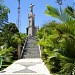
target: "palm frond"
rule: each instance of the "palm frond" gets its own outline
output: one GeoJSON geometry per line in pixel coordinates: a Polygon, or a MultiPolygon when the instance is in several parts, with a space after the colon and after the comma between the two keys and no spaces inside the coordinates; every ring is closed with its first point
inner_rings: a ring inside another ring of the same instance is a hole
{"type": "Polygon", "coordinates": [[[71,6],[67,6],[69,7],[65,8],[65,12],[68,12],[66,13],[72,17],[75,17],[74,12],[75,12],[73,8],[71,6]]]}
{"type": "Polygon", "coordinates": [[[58,19],[62,21],[62,22],[66,22],[72,20],[72,17],[67,14],[64,10],[59,11],[59,10],[49,5],[47,5],[47,10],[45,11],[45,15],[46,14],[53,17],[58,19]]]}
{"type": "Polygon", "coordinates": [[[54,8],[49,5],[47,5],[47,11],[46,9],[45,14],[49,15],[53,17],[61,19],[60,18],[60,14],[58,9],[54,8]]]}

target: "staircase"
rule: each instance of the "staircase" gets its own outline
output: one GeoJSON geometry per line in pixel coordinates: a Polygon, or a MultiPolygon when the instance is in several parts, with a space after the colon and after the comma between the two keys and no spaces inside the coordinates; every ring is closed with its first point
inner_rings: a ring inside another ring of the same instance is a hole
{"type": "Polygon", "coordinates": [[[28,42],[27,40],[26,48],[24,49],[22,57],[23,59],[28,58],[40,58],[40,53],[39,48],[36,44],[35,46],[36,40],[36,38],[34,37],[28,37],[28,42]]]}
{"type": "Polygon", "coordinates": [[[47,68],[46,67],[44,63],[40,57],[40,53],[39,48],[37,45],[33,45],[36,43],[36,38],[34,37],[28,37],[26,44],[23,46],[25,46],[23,50],[22,57],[23,58],[16,61],[12,64],[2,71],[1,70],[0,75],[51,75],[47,68]]]}

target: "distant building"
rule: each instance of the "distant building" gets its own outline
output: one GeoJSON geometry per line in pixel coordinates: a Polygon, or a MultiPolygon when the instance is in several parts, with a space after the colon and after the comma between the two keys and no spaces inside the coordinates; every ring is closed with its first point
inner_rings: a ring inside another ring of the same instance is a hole
{"type": "Polygon", "coordinates": [[[27,34],[29,36],[36,36],[36,32],[39,30],[37,29],[39,28],[35,27],[35,15],[33,13],[33,6],[35,5],[31,4],[29,8],[30,8],[30,13],[28,15],[28,21],[27,34]]]}

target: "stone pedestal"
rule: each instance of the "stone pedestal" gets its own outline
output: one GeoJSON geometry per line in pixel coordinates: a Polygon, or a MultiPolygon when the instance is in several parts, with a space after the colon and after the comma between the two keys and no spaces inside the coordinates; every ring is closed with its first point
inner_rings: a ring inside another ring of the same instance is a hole
{"type": "Polygon", "coordinates": [[[37,31],[37,27],[35,27],[35,15],[33,13],[33,6],[35,6],[31,4],[30,7],[30,13],[28,15],[28,21],[27,34],[29,36],[35,36],[37,31]]]}

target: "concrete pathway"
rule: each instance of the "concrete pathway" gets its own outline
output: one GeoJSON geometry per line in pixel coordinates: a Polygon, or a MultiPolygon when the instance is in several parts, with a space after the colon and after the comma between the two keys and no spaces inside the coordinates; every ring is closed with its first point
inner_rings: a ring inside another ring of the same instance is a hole
{"type": "Polygon", "coordinates": [[[51,75],[46,67],[43,62],[42,59],[38,58],[34,59],[22,59],[18,60],[2,71],[6,71],[3,73],[0,74],[2,75],[51,75]]]}

